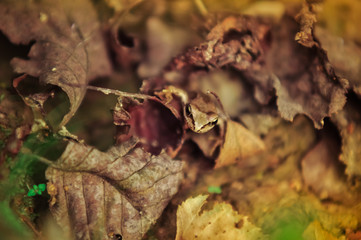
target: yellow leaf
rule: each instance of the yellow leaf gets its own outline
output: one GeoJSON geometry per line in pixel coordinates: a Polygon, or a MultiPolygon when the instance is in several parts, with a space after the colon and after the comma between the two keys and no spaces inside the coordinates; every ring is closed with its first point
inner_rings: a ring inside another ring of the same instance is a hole
{"type": "Polygon", "coordinates": [[[227,128],[224,143],[220,150],[220,153],[216,161],[215,169],[227,165],[232,164],[239,160],[244,158],[249,157],[265,149],[265,146],[263,142],[260,138],[244,127],[240,124],[231,120],[227,121],[227,128]]]}
{"type": "Polygon", "coordinates": [[[226,203],[217,203],[211,210],[200,213],[202,206],[206,203],[207,195],[200,195],[196,197],[187,199],[177,210],[177,231],[176,240],[189,240],[194,239],[201,240],[206,239],[210,240],[215,239],[249,240],[262,239],[266,239],[266,236],[262,235],[261,229],[249,222],[247,217],[240,215],[235,211],[233,210],[231,205],[226,203]],[[242,226],[238,229],[235,224],[241,224],[242,226]]]}
{"type": "Polygon", "coordinates": [[[319,221],[315,221],[310,224],[309,225],[305,231],[304,230],[303,237],[304,239],[315,240],[336,240],[340,239],[331,234],[322,227],[319,221]]]}

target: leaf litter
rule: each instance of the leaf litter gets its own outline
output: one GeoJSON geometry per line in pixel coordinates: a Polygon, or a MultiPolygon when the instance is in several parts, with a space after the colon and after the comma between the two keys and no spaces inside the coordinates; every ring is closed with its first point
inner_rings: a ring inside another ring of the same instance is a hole
{"type": "MultiPolygon", "coordinates": [[[[333,12],[334,1],[292,1],[246,1],[241,4],[209,1],[179,2],[156,0],[131,3],[127,1],[100,1],[95,4],[84,0],[75,4],[68,2],[0,2],[0,29],[12,44],[31,44],[27,60],[15,57],[11,62],[15,72],[24,75],[15,77],[14,87],[28,78],[39,78],[40,82],[59,86],[69,98],[70,109],[54,132],[47,122],[45,110],[53,94],[52,90],[24,96],[18,91],[21,98],[33,109],[34,121],[26,115],[16,125],[14,121],[27,107],[14,104],[9,95],[10,79],[1,79],[7,96],[1,102],[1,165],[5,166],[1,172],[1,214],[8,213],[11,224],[0,223],[6,234],[18,229],[12,236],[27,236],[31,233],[39,239],[65,234],[69,239],[217,239],[221,237],[236,239],[359,239],[361,217],[359,168],[358,89],[358,35],[352,31],[353,24],[346,18],[343,31],[334,31],[328,11],[333,12]],[[119,97],[113,106],[114,142],[103,152],[105,139],[92,140],[93,146],[81,140],[92,133],[83,130],[80,137],[71,132],[83,123],[72,117],[82,103],[82,113],[95,110],[93,103],[98,100],[84,98],[87,89],[103,93],[100,102],[109,94],[119,97]],[[50,135],[68,142],[60,157],[48,157],[36,149],[40,146],[25,144],[34,134],[40,143],[50,135]],[[62,234],[54,234],[56,230],[41,223],[49,210],[62,230],[62,234]],[[41,186],[47,180],[47,194],[27,195],[32,186],[41,186]],[[23,166],[21,156],[31,156],[31,161],[19,172],[10,166],[23,166]],[[36,178],[26,171],[36,163],[42,165],[36,178]],[[7,183],[6,177],[16,174],[22,180],[13,185],[7,183]],[[21,222],[28,226],[30,232],[14,220],[21,211],[21,222]],[[216,9],[232,9],[234,13],[216,13],[216,9]],[[90,80],[112,74],[110,78],[100,79],[89,86],[90,80]],[[106,86],[118,86],[122,82],[125,92],[106,86]],[[139,89],[137,93],[126,92],[127,89],[139,89]],[[25,23],[20,28],[15,20],[25,23]],[[132,81],[123,81],[128,75],[132,81]],[[70,131],[63,127],[68,123],[70,131]]],[[[341,11],[360,7],[350,0],[345,2],[341,11]]],[[[39,91],[35,85],[26,90],[39,91]]]]}

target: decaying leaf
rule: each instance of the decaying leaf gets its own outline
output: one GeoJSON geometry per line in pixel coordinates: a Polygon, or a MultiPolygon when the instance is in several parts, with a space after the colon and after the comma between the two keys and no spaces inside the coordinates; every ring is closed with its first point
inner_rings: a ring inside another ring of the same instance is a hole
{"type": "Polygon", "coordinates": [[[226,203],[218,203],[209,211],[204,210],[201,214],[201,210],[205,203],[208,196],[204,195],[198,195],[200,196],[188,199],[179,206],[177,212],[177,231],[176,240],[207,239],[237,239],[241,240],[245,239],[249,240],[268,239],[267,236],[263,235],[261,229],[249,222],[248,217],[240,215],[232,209],[232,206],[226,203]],[[241,227],[236,227],[237,223],[242,223],[241,227]]]}
{"type": "Polygon", "coordinates": [[[345,175],[343,171],[344,167],[338,160],[338,156],[340,148],[336,141],[336,137],[331,135],[327,137],[322,138],[320,142],[302,159],[302,174],[306,185],[311,187],[321,199],[327,199],[327,198],[345,202],[349,201],[352,197],[352,191],[348,188],[345,175]]]}
{"type": "Polygon", "coordinates": [[[342,237],[338,238],[334,236],[324,229],[321,225],[319,221],[315,221],[310,224],[309,225],[302,235],[304,239],[313,240],[339,240],[343,239],[342,237]]]}
{"type": "Polygon", "coordinates": [[[357,176],[361,176],[361,166],[360,162],[361,150],[360,146],[361,138],[361,127],[360,122],[361,116],[359,111],[359,107],[353,103],[348,103],[343,111],[333,116],[332,119],[335,123],[339,129],[342,140],[342,144],[341,153],[339,158],[346,166],[346,174],[350,177],[357,176]]]}
{"type": "Polygon", "coordinates": [[[182,176],[182,163],[178,161],[172,161],[164,152],[158,156],[153,156],[140,148],[134,148],[135,141],[130,140],[122,145],[113,147],[106,152],[101,152],[94,148],[78,143],[70,142],[62,156],[57,161],[54,166],[47,168],[46,176],[49,181],[48,186],[55,186],[56,190],[52,189],[50,209],[55,218],[65,231],[77,239],[110,239],[114,236],[121,236],[125,239],[140,239],[150,226],[160,215],[170,199],[177,192],[182,176]]]}
{"type": "Polygon", "coordinates": [[[25,73],[34,77],[38,77],[43,84],[52,84],[61,87],[64,92],[68,95],[70,102],[70,109],[61,122],[60,127],[66,124],[74,114],[78,108],[85,94],[88,81],[98,76],[109,75],[111,67],[102,38],[96,14],[90,2],[86,0],[78,1],[59,1],[43,0],[30,2],[20,1],[16,2],[10,1],[2,1],[0,5],[0,30],[9,38],[12,43],[19,44],[29,44],[33,41],[36,41],[32,46],[28,55],[29,59],[14,58],[11,63],[17,73],[25,73]]]}
{"type": "Polygon", "coordinates": [[[299,22],[301,30],[295,35],[295,40],[302,45],[306,47],[310,47],[310,48],[314,46],[319,47],[318,43],[314,40],[313,35],[313,31],[314,25],[317,21],[316,13],[314,10],[314,5],[310,3],[305,2],[300,12],[296,17],[296,20],[299,22]]]}
{"type": "Polygon", "coordinates": [[[291,19],[286,17],[281,20],[282,24],[273,30],[273,39],[271,47],[267,57],[267,64],[275,76],[272,77],[273,84],[276,91],[278,108],[282,117],[288,120],[292,121],[297,114],[304,114],[312,119],[316,128],[321,128],[323,125],[323,119],[328,116],[341,110],[346,102],[345,94],[346,90],[338,77],[333,72],[328,63],[327,57],[322,49],[305,47],[294,41],[294,37],[298,28],[297,24],[291,19]]]}
{"type": "Polygon", "coordinates": [[[282,119],[279,117],[275,117],[271,115],[265,114],[242,114],[240,118],[242,122],[249,130],[255,134],[260,135],[267,135],[267,134],[271,128],[276,126],[280,123],[282,119]]]}
{"type": "Polygon", "coordinates": [[[263,142],[260,138],[244,127],[240,124],[229,119],[226,124],[227,124],[224,142],[220,149],[220,153],[216,160],[215,168],[217,168],[234,163],[244,158],[249,157],[264,150],[265,146],[263,142]]]}
{"type": "Polygon", "coordinates": [[[238,117],[239,113],[242,112],[253,111],[257,107],[257,103],[251,98],[252,94],[248,90],[237,74],[231,74],[227,72],[218,70],[215,70],[211,72],[199,71],[191,74],[190,79],[189,88],[194,91],[201,91],[205,93],[208,91],[214,92],[218,97],[226,113],[232,117],[238,117]]]}
{"type": "Polygon", "coordinates": [[[173,27],[168,26],[158,18],[151,18],[147,20],[147,28],[148,34],[147,38],[148,52],[145,60],[140,65],[138,69],[138,73],[142,78],[157,76],[173,57],[179,53],[187,42],[189,42],[189,36],[184,30],[173,27]]]}
{"type": "Polygon", "coordinates": [[[351,41],[335,35],[331,34],[324,29],[320,27],[315,27],[315,35],[320,42],[322,47],[327,53],[330,62],[334,68],[336,74],[347,79],[349,82],[350,86],[357,94],[361,95],[361,84],[360,80],[361,72],[361,48],[355,43],[351,41]]]}
{"type": "Polygon", "coordinates": [[[234,16],[226,18],[212,29],[207,36],[207,41],[188,53],[190,56],[191,63],[200,66],[206,66],[210,68],[220,68],[227,65],[231,66],[241,71],[244,70],[256,70],[260,69],[264,56],[263,54],[265,46],[263,40],[267,35],[269,28],[267,25],[260,24],[255,18],[247,17],[232,17],[234,16]]]}
{"type": "Polygon", "coordinates": [[[129,100],[124,100],[115,107],[114,116],[115,124],[122,126],[130,126],[126,133],[128,137],[133,136],[137,136],[145,150],[153,154],[159,154],[162,149],[166,149],[174,156],[183,141],[183,135],[184,133],[182,121],[174,116],[171,110],[164,105],[156,98],[150,98],[141,103],[137,101],[128,99],[129,100]]]}

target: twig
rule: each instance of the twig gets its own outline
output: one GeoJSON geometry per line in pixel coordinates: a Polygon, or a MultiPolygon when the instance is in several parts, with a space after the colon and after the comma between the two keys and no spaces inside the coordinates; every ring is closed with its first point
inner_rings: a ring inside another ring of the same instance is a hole
{"type": "Polygon", "coordinates": [[[105,88],[93,86],[87,86],[87,89],[97,91],[99,91],[107,95],[110,94],[112,94],[123,97],[128,97],[142,99],[148,99],[152,97],[144,94],[132,93],[131,93],[120,91],[118,90],[105,88]]]}

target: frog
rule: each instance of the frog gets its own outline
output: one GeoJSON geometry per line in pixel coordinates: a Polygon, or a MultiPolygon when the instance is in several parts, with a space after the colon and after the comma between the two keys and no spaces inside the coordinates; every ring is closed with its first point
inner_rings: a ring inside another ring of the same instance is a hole
{"type": "Polygon", "coordinates": [[[197,133],[205,133],[209,131],[214,128],[217,124],[219,120],[220,116],[218,107],[214,100],[214,96],[209,92],[205,94],[199,91],[194,98],[189,99],[187,103],[184,106],[184,116],[187,124],[190,130],[197,133]]]}
{"type": "Polygon", "coordinates": [[[205,133],[209,131],[215,127],[219,121],[220,117],[219,102],[220,104],[218,97],[213,93],[209,91],[205,93],[199,91],[195,92],[190,91],[186,92],[185,90],[172,86],[168,86],[159,93],[157,95],[162,97],[165,101],[166,106],[173,98],[172,95],[173,94],[179,97],[182,103],[183,109],[183,115],[188,128],[192,131],[196,133],[205,133]]]}

